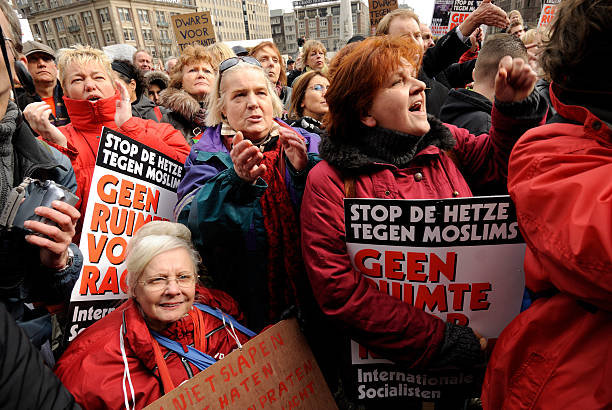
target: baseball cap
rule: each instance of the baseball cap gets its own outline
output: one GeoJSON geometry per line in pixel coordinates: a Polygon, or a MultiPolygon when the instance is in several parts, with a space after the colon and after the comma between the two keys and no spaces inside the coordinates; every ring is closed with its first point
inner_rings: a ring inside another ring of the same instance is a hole
{"type": "Polygon", "coordinates": [[[35,53],[41,53],[46,54],[50,56],[55,60],[55,53],[53,49],[46,45],[36,41],[28,41],[23,44],[23,54],[27,57],[35,53]]]}

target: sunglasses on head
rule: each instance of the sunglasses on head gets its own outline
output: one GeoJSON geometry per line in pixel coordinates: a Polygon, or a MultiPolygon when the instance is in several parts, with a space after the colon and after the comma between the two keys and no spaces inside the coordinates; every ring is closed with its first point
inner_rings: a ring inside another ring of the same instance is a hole
{"type": "Polygon", "coordinates": [[[219,68],[219,74],[222,74],[223,72],[236,65],[241,61],[255,66],[262,67],[259,61],[253,57],[249,56],[238,56],[236,57],[232,57],[227,59],[220,63],[219,68]]]}

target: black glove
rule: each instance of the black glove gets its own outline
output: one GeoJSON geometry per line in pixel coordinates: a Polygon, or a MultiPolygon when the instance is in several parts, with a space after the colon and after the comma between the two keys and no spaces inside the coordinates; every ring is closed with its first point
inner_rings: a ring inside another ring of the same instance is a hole
{"type": "Polygon", "coordinates": [[[440,349],[437,354],[430,363],[430,367],[441,367],[454,366],[462,368],[475,366],[480,364],[484,364],[485,360],[484,354],[481,350],[480,342],[470,327],[457,325],[450,323],[446,323],[444,340],[440,349]]]}

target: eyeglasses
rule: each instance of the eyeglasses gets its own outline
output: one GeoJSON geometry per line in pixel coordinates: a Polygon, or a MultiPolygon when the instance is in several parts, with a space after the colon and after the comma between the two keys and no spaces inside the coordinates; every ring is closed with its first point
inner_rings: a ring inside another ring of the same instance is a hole
{"type": "Polygon", "coordinates": [[[13,52],[14,54],[16,50],[17,50],[15,41],[12,39],[7,37],[3,37],[4,41],[13,52]]]}
{"type": "Polygon", "coordinates": [[[316,84],[309,88],[312,90],[320,92],[326,91],[328,88],[328,87],[321,84],[316,84]]]}
{"type": "Polygon", "coordinates": [[[176,277],[172,278],[160,276],[147,279],[143,281],[139,281],[138,283],[142,284],[148,289],[155,292],[159,292],[165,290],[169,285],[171,281],[175,281],[179,287],[183,289],[188,288],[194,285],[196,281],[196,276],[193,274],[181,274],[176,277]]]}

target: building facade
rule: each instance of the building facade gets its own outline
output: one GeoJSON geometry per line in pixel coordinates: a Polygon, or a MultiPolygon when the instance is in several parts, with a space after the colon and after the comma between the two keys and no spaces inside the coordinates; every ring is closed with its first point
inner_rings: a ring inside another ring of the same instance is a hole
{"type": "MultiPolygon", "coordinates": [[[[340,38],[340,1],[334,1],[295,7],[293,12],[284,13],[283,10],[271,10],[270,19],[272,31],[272,37],[282,54],[286,54],[295,57],[298,51],[297,38],[315,39],[321,41],[328,51],[334,52],[340,49],[345,44],[340,38]]],[[[351,5],[351,12],[354,35],[360,35],[367,36],[369,23],[368,4],[361,0],[352,0],[351,5]]]]}
{"type": "Polygon", "coordinates": [[[219,41],[241,40],[271,37],[268,6],[266,0],[73,0],[15,0],[16,5],[23,17],[28,19],[34,38],[56,50],[76,44],[87,44],[97,48],[117,44],[128,44],[140,49],[145,49],[154,57],[165,58],[179,53],[171,22],[171,15],[192,13],[198,11],[210,11],[214,23],[216,36],[219,41]]]}
{"type": "Polygon", "coordinates": [[[526,25],[530,28],[536,28],[537,26],[543,3],[542,0],[497,0],[495,4],[507,12],[515,9],[520,12],[526,25]]]}

